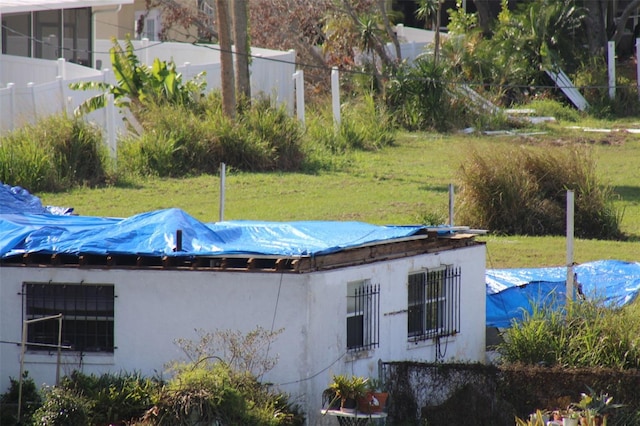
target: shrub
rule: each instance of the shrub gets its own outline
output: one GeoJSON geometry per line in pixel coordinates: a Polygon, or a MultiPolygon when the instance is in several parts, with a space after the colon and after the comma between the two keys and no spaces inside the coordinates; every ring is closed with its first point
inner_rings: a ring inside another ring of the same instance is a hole
{"type": "Polygon", "coordinates": [[[532,315],[526,315],[521,322],[515,322],[503,334],[504,342],[497,347],[504,363],[554,366],[571,367],[592,367],[622,369],[637,369],[640,365],[640,339],[638,335],[640,323],[636,314],[637,307],[628,307],[620,309],[607,308],[599,301],[576,300],[563,309],[553,308],[549,306],[534,309],[532,315]]]}
{"type": "Polygon", "coordinates": [[[265,385],[261,384],[251,374],[234,371],[224,362],[212,363],[204,360],[200,363],[178,364],[174,365],[176,373],[161,393],[156,405],[147,417],[156,424],[162,425],[192,424],[196,422],[247,425],[303,425],[304,417],[289,404],[286,395],[273,392],[265,385]]]}
{"type": "Polygon", "coordinates": [[[91,402],[91,416],[94,424],[100,425],[127,422],[141,417],[145,411],[153,405],[152,399],[157,392],[159,387],[158,382],[144,377],[138,373],[105,373],[101,375],[89,375],[76,371],[64,378],[60,387],[67,391],[82,395],[91,402]]]}
{"type": "Polygon", "coordinates": [[[92,403],[85,397],[71,390],[65,389],[61,387],[51,387],[45,389],[44,396],[44,402],[42,406],[36,410],[32,417],[34,425],[49,426],[86,426],[92,424],[91,417],[92,403]]]}
{"type": "Polygon", "coordinates": [[[189,358],[189,362],[175,362],[171,365],[172,377],[162,390],[155,406],[148,413],[146,418],[159,425],[193,424],[195,422],[247,425],[303,425],[305,419],[298,406],[290,401],[288,395],[277,391],[267,384],[261,383],[258,379],[275,365],[276,358],[267,354],[270,343],[280,334],[281,330],[275,332],[258,328],[247,333],[231,330],[218,330],[214,333],[198,330],[199,340],[180,339],[176,342],[189,358]]]}
{"type": "Polygon", "coordinates": [[[444,68],[431,60],[419,57],[412,65],[406,64],[400,67],[388,84],[386,102],[398,125],[408,130],[426,130],[431,129],[444,130],[448,128],[451,118],[449,108],[450,98],[444,83],[444,68]]]}
{"type": "Polygon", "coordinates": [[[459,194],[461,221],[498,233],[524,235],[564,235],[566,218],[566,190],[575,191],[575,235],[581,238],[594,238],[613,239],[622,237],[620,229],[621,214],[613,205],[613,194],[610,188],[599,183],[595,169],[595,162],[588,151],[580,149],[561,150],[517,148],[494,149],[487,153],[470,152],[468,160],[463,161],[459,174],[462,188],[459,194]]]}
{"type": "Polygon", "coordinates": [[[29,377],[27,370],[23,373],[22,393],[22,397],[19,396],[19,389],[20,385],[19,380],[10,377],[10,386],[8,390],[0,396],[0,424],[9,426],[18,424],[18,406],[20,398],[22,407],[20,411],[21,425],[29,425],[33,414],[42,404],[42,398],[33,379],[29,377]]]}
{"type": "Polygon", "coordinates": [[[108,157],[101,133],[97,128],[81,120],[59,115],[46,118],[33,125],[28,125],[5,136],[0,142],[0,181],[28,188],[31,192],[44,191],[64,191],[80,185],[96,185],[106,182],[109,172],[108,157]]]}
{"type": "Polygon", "coordinates": [[[205,100],[202,108],[186,108],[180,105],[149,107],[141,117],[145,132],[141,137],[130,136],[121,140],[120,164],[126,172],[135,174],[177,177],[207,173],[215,173],[222,162],[239,170],[250,171],[298,170],[304,160],[301,148],[301,132],[297,121],[288,115],[284,109],[271,107],[267,101],[257,101],[241,113],[235,122],[220,114],[219,97],[212,95],[205,100]]]}

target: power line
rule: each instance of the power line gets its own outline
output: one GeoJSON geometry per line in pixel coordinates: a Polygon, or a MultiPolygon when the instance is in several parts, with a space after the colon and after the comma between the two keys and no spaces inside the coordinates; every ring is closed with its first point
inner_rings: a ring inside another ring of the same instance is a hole
{"type": "MultiPolygon", "coordinates": [[[[487,87],[495,89],[534,90],[546,90],[572,88],[570,86],[531,84],[515,84],[460,81],[449,79],[434,79],[426,77],[408,77],[408,81],[418,81],[427,80],[435,84],[456,86],[461,85],[472,87],[487,87]]],[[[320,65],[307,63],[294,60],[293,61],[279,58],[266,57],[258,54],[246,53],[241,53],[234,50],[225,50],[216,45],[197,42],[186,42],[174,40],[172,43],[188,44],[205,49],[236,55],[245,55],[250,58],[292,65],[298,68],[331,71],[334,67],[327,65],[320,65]]],[[[45,40],[28,35],[2,24],[1,27],[7,31],[44,46],[58,47],[45,40]]],[[[338,67],[340,72],[352,75],[359,75],[371,78],[377,77],[374,73],[353,69],[338,67]]],[[[61,47],[62,51],[92,54],[109,54],[110,52],[65,47],[61,47]]],[[[140,52],[166,43],[166,41],[156,41],[144,46],[134,47],[133,52],[140,52]]],[[[601,90],[610,88],[606,83],[601,85],[594,85],[572,86],[580,90],[596,89],[601,90]]],[[[625,85],[616,85],[615,88],[625,88],[636,89],[635,83],[625,85]]],[[[104,24],[120,28],[127,28],[102,21],[98,21],[104,24]]],[[[394,78],[393,74],[387,74],[381,76],[386,79],[394,78]]],[[[190,34],[177,32],[182,35],[190,37],[190,34]]]]}

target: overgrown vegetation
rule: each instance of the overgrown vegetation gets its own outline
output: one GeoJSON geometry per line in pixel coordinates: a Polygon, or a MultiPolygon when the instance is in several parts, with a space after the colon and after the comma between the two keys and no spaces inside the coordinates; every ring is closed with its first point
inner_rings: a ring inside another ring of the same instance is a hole
{"type": "Polygon", "coordinates": [[[82,120],[61,116],[51,116],[40,121],[36,124],[26,126],[3,136],[0,140],[0,181],[28,188],[31,192],[44,191],[64,191],[79,185],[88,185],[103,184],[111,181],[111,169],[102,134],[100,130],[82,120]]]}
{"type": "Polygon", "coordinates": [[[575,194],[575,236],[582,238],[616,239],[621,237],[620,226],[622,215],[613,205],[613,194],[611,188],[602,184],[597,176],[595,160],[589,151],[578,146],[560,150],[548,150],[519,145],[485,152],[471,151],[463,162],[460,171],[461,188],[459,197],[461,221],[500,234],[534,235],[563,235],[566,231],[566,192],[571,189],[575,194]]]}
{"type": "Polygon", "coordinates": [[[565,309],[559,309],[548,304],[533,309],[531,314],[527,313],[521,322],[515,322],[504,333],[504,342],[498,348],[503,363],[518,363],[525,364],[570,367],[595,367],[621,369],[638,369],[640,365],[640,322],[637,303],[617,309],[603,306],[601,302],[593,301],[579,300],[569,304],[565,309]]]}
{"type": "Polygon", "coordinates": [[[278,358],[268,353],[269,344],[281,333],[258,328],[245,334],[235,330],[199,331],[199,340],[180,339],[176,342],[184,351],[189,360],[171,362],[168,380],[145,377],[138,373],[105,373],[101,375],[86,374],[76,371],[63,378],[59,386],[45,387],[40,393],[28,375],[24,376],[21,420],[17,418],[18,382],[12,378],[10,389],[0,397],[2,408],[2,425],[97,426],[116,424],[159,425],[175,426],[179,425],[212,424],[262,426],[302,426],[306,418],[298,405],[285,394],[260,380],[275,364],[278,358]]]}
{"type": "MultiPolygon", "coordinates": [[[[29,375],[28,371],[24,371],[22,378],[22,395],[20,396],[20,380],[10,377],[10,384],[8,390],[4,393],[0,395],[0,424],[5,425],[14,425],[18,423],[18,413],[22,418],[30,419],[35,411],[42,405],[42,397],[34,381],[29,375]],[[20,403],[20,411],[18,408],[20,403]]],[[[23,424],[30,424],[28,422],[23,424]]]]}
{"type": "Polygon", "coordinates": [[[617,77],[616,99],[610,100],[605,56],[592,55],[585,49],[588,27],[584,22],[588,11],[571,0],[534,0],[520,3],[511,8],[508,1],[502,0],[500,13],[488,33],[478,25],[477,13],[466,13],[462,7],[462,2],[458,2],[456,9],[449,10],[450,19],[448,35],[443,42],[441,53],[442,64],[448,71],[447,80],[469,85],[499,105],[506,106],[525,104],[534,99],[552,96],[561,101],[565,101],[561,91],[548,89],[554,84],[546,74],[545,70],[561,69],[569,75],[590,104],[589,114],[596,117],[622,117],[635,115],[640,106],[637,96],[632,95],[636,90],[625,76],[617,77]]]}

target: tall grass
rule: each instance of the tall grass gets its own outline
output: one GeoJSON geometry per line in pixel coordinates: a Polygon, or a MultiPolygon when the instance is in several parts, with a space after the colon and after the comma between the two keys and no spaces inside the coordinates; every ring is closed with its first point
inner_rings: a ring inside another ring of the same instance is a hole
{"type": "Polygon", "coordinates": [[[471,151],[461,167],[459,175],[461,183],[460,200],[460,212],[463,222],[498,233],[521,235],[564,235],[566,219],[566,191],[572,189],[575,193],[575,235],[582,238],[616,239],[621,237],[620,225],[623,214],[613,205],[614,195],[611,188],[601,183],[596,172],[596,163],[589,150],[576,147],[560,150],[549,150],[542,147],[536,149],[525,146],[507,146],[494,149],[489,152],[471,151]]]}
{"type": "Polygon", "coordinates": [[[83,121],[61,115],[48,117],[33,125],[29,125],[6,135],[0,141],[0,181],[25,187],[32,191],[56,191],[67,190],[77,186],[87,185],[91,186],[105,182],[111,173],[111,167],[100,130],[83,121]]]}
{"type": "Polygon", "coordinates": [[[550,305],[534,308],[532,314],[526,314],[521,322],[515,322],[503,334],[504,342],[497,347],[505,363],[543,364],[549,366],[578,367],[599,367],[621,369],[636,369],[640,367],[640,318],[638,314],[639,306],[635,304],[619,309],[607,308],[599,301],[579,300],[569,304],[565,309],[553,309],[550,305]]]}
{"type": "Polygon", "coordinates": [[[216,172],[222,162],[238,170],[254,172],[271,171],[310,171],[335,164],[331,156],[344,154],[354,150],[374,149],[391,144],[394,136],[388,116],[384,110],[379,108],[371,97],[358,98],[350,107],[346,108],[342,124],[337,131],[330,113],[329,104],[322,105],[316,118],[311,119],[306,129],[282,107],[272,107],[268,100],[254,100],[252,105],[243,107],[234,121],[221,114],[220,97],[214,92],[206,98],[199,108],[187,109],[180,106],[160,106],[148,108],[142,115],[142,122],[147,131],[141,136],[130,136],[120,141],[120,164],[126,172],[143,175],[176,177],[216,172]]]}

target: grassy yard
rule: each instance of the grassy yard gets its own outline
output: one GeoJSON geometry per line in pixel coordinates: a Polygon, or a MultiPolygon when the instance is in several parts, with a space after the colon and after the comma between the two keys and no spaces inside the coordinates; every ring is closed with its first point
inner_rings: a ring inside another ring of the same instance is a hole
{"type": "MultiPolygon", "coordinates": [[[[295,173],[240,173],[227,169],[224,220],[252,219],[280,221],[315,220],[363,221],[378,224],[418,224],[426,217],[438,216],[445,217],[448,211],[448,185],[456,182],[458,170],[470,150],[489,150],[501,144],[535,144],[550,149],[565,149],[575,143],[588,145],[597,159],[599,172],[604,183],[611,185],[620,198],[615,204],[624,211],[622,230],[628,237],[627,241],[577,240],[575,244],[575,261],[580,263],[600,259],[639,260],[638,243],[640,236],[640,175],[637,170],[640,159],[640,135],[620,132],[608,133],[586,132],[582,130],[560,131],[556,129],[547,135],[515,136],[452,135],[403,133],[399,135],[395,146],[372,152],[359,152],[344,159],[345,166],[340,172],[324,172],[316,175],[295,173]]],[[[201,176],[187,179],[153,179],[137,181],[129,186],[94,189],[82,189],[60,194],[38,194],[45,204],[74,207],[77,214],[124,217],[147,211],[173,207],[180,208],[202,221],[214,222],[220,219],[220,180],[218,176],[201,176]]],[[[566,243],[564,237],[506,237],[488,234],[479,239],[487,242],[487,268],[555,266],[566,264],[566,243]]]]}

